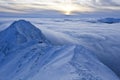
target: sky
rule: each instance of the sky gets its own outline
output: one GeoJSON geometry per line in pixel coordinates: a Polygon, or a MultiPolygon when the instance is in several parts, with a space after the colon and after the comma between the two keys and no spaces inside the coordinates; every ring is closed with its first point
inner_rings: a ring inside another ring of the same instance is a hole
{"type": "Polygon", "coordinates": [[[18,18],[18,16],[27,17],[25,16],[32,17],[45,17],[54,16],[52,17],[59,16],[80,16],[78,17],[87,16],[85,17],[90,16],[106,16],[119,17],[120,15],[120,0],[0,0],[0,17],[11,17],[9,16],[13,17],[17,16],[18,18]]]}

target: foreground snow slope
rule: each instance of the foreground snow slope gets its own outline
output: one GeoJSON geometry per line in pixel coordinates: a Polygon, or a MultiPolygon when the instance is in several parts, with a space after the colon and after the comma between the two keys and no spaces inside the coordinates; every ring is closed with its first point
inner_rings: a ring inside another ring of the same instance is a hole
{"type": "MultiPolygon", "coordinates": [[[[67,34],[63,32],[61,33],[62,29],[59,29],[59,31],[50,30],[50,29],[40,27],[42,31],[42,32],[37,28],[34,26],[29,22],[22,20],[15,22],[8,28],[0,33],[0,45],[1,49],[2,48],[0,51],[0,80],[119,80],[119,79],[113,71],[107,66],[102,62],[101,61],[102,58],[99,59],[94,50],[88,46],[83,44],[85,40],[81,41],[80,42],[78,37],[72,36],[68,33],[67,34]],[[7,54],[6,56],[4,53],[5,49],[10,45],[11,46],[13,46],[8,49],[7,54]],[[56,42],[52,42],[53,38],[58,40],[56,42]],[[55,36],[58,35],[60,34],[62,35],[60,36],[55,36]],[[1,47],[5,47],[6,48],[4,49],[1,47]],[[50,36],[54,38],[47,37],[50,36]],[[12,39],[9,37],[12,36],[12,39]],[[8,43],[10,44],[6,44],[6,42],[8,43]]],[[[100,37],[96,36],[98,40],[98,38],[100,37]]],[[[69,31],[71,30],[73,29],[69,29],[69,31]]]]}

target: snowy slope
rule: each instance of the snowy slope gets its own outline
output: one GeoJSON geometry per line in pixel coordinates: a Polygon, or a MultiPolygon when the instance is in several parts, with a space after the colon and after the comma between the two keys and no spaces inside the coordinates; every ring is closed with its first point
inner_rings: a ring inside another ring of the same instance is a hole
{"type": "Polygon", "coordinates": [[[57,56],[47,64],[39,71],[37,75],[36,75],[32,78],[29,80],[114,80],[112,79],[117,80],[119,80],[119,78],[110,70],[104,65],[94,56],[92,54],[90,51],[80,46],[75,46],[68,48],[68,50],[67,51],[63,49],[61,49],[65,51],[64,52],[57,56]]]}
{"type": "Polygon", "coordinates": [[[82,47],[72,46],[65,46],[61,47],[59,46],[44,48],[40,46],[42,45],[34,45],[29,47],[15,51],[11,52],[13,53],[6,57],[5,58],[0,67],[0,79],[3,80],[10,80],[8,79],[15,80],[85,80],[83,79],[90,80],[119,80],[119,79],[109,68],[104,65],[94,56],[93,56],[91,52],[86,49],[82,47]]]}
{"type": "Polygon", "coordinates": [[[13,48],[19,46],[23,44],[30,43],[47,43],[47,41],[44,36],[39,29],[38,29],[29,22],[22,20],[18,20],[20,21],[17,21],[11,24],[10,27],[5,30],[1,32],[0,33],[0,39],[1,37],[0,42],[1,46],[0,47],[0,52],[5,54],[6,56],[8,52],[8,51],[13,48]]]}
{"type": "Polygon", "coordinates": [[[95,55],[93,50],[90,51],[90,48],[85,47],[82,43],[80,44],[79,45],[79,40],[73,39],[70,38],[75,38],[68,35],[57,32],[51,32],[51,33],[49,37],[48,39],[48,34],[50,31],[42,27],[43,33],[37,28],[29,22],[28,22],[24,20],[20,20],[15,22],[9,27],[0,33],[0,45],[1,48],[0,53],[0,80],[119,80],[119,79],[113,71],[107,66],[102,63],[96,55],[95,55]],[[51,36],[53,39],[57,39],[58,40],[53,42],[55,42],[55,44],[51,44],[53,43],[51,38],[50,37],[51,36]],[[64,36],[66,37],[55,36],[60,34],[64,36]],[[45,30],[49,32],[44,36],[45,30]],[[8,55],[4,55],[4,50],[5,52],[8,55]],[[75,44],[72,43],[75,41],[75,44]],[[63,39],[64,41],[60,40],[63,39]],[[51,35],[54,34],[53,36],[51,35]],[[5,51],[8,50],[7,52],[5,51]]]}
{"type": "MultiPolygon", "coordinates": [[[[120,33],[119,35],[120,29],[120,23],[113,24],[99,23],[93,23],[85,22],[79,19],[71,19],[71,21],[64,21],[64,19],[58,19],[56,20],[60,22],[55,22],[56,19],[49,19],[47,20],[45,19],[44,21],[42,21],[36,20],[36,22],[38,22],[45,23],[43,22],[46,20],[47,21],[45,24],[35,24],[36,26],[40,28],[47,38],[48,40],[49,38],[51,42],[52,40],[52,39],[48,37],[52,35],[52,34],[54,35],[54,32],[57,32],[56,36],[55,36],[51,36],[55,38],[53,39],[57,39],[58,44],[63,44],[59,41],[61,41],[61,39],[66,40],[62,43],[65,44],[67,43],[65,42],[69,42],[69,44],[77,44],[82,45],[86,48],[87,48],[95,53],[99,60],[109,67],[111,69],[119,76],[120,76],[120,44],[120,33]],[[67,35],[69,37],[63,37],[67,35]],[[57,36],[59,34],[62,36],[57,36]],[[62,33],[62,35],[60,34],[62,33]],[[52,31],[49,31],[50,30],[52,31]],[[70,42],[71,41],[73,42],[70,42]]],[[[97,18],[96,20],[98,20],[97,18]]]]}

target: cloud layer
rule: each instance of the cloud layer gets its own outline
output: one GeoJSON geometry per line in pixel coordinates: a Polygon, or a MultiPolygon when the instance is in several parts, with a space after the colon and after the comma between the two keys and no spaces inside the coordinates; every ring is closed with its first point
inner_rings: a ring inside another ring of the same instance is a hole
{"type": "Polygon", "coordinates": [[[25,13],[23,14],[27,13],[38,12],[45,10],[54,10],[65,14],[76,13],[76,12],[78,13],[91,12],[106,11],[120,11],[120,0],[0,0],[0,12],[16,13],[21,13],[21,14],[25,13]]]}

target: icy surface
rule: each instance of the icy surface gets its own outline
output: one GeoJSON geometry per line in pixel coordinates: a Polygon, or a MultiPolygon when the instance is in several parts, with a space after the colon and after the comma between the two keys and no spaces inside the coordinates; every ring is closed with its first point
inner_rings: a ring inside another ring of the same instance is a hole
{"type": "Polygon", "coordinates": [[[100,23],[90,23],[85,21],[81,19],[32,19],[28,18],[30,19],[25,19],[32,22],[32,24],[29,22],[24,20],[20,20],[13,23],[12,22],[18,19],[13,19],[7,20],[3,19],[3,21],[0,21],[1,23],[4,22],[4,23],[0,25],[0,31],[1,29],[0,36],[0,80],[119,80],[120,70],[120,62],[119,64],[120,58],[119,60],[120,54],[120,44],[119,39],[120,41],[120,36],[119,32],[120,30],[119,26],[120,24],[104,24],[100,25],[100,23]],[[9,24],[12,23],[8,28],[5,26],[9,24]]]}

